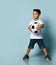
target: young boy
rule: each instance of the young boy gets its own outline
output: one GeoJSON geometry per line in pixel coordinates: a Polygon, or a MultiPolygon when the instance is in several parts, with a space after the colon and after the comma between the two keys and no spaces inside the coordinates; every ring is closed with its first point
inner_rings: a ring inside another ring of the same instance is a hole
{"type": "Polygon", "coordinates": [[[45,59],[51,60],[51,58],[47,52],[47,51],[44,44],[42,35],[41,34],[41,30],[44,26],[44,24],[39,18],[39,17],[41,13],[42,12],[38,9],[33,9],[33,19],[35,20],[30,21],[28,28],[31,32],[30,38],[30,42],[25,55],[23,58],[23,60],[28,59],[29,59],[29,54],[30,50],[34,48],[35,43],[37,43],[42,51],[43,51],[45,55],[45,59]],[[37,36],[35,32],[34,34],[31,30],[31,25],[33,22],[37,22],[39,25],[35,28],[38,28],[36,29],[40,31],[38,33],[37,36]]]}

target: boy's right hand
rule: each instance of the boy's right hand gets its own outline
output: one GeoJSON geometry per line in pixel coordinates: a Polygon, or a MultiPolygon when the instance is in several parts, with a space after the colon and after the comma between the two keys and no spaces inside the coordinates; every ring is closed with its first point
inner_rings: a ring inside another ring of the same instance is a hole
{"type": "Polygon", "coordinates": [[[28,28],[31,32],[32,31],[31,28],[32,28],[30,24],[28,27],[28,28]]]}

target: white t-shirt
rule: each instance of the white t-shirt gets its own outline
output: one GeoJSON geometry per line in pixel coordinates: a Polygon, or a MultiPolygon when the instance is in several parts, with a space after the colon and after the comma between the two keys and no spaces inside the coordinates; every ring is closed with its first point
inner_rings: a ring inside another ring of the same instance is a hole
{"type": "MultiPolygon", "coordinates": [[[[38,33],[35,33],[31,32],[30,39],[43,39],[43,38],[41,34],[41,30],[39,30],[38,33]]],[[[37,20],[37,21],[32,20],[32,22],[31,20],[29,24],[30,26],[33,22],[37,22],[38,26],[40,24],[44,24],[41,20],[37,20]]]]}

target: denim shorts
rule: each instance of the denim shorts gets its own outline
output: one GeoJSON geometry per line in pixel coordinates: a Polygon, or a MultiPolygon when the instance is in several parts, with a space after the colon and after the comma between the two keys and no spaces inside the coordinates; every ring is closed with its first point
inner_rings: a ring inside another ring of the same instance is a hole
{"type": "Polygon", "coordinates": [[[30,39],[30,42],[28,48],[33,49],[36,42],[38,44],[40,49],[46,48],[45,47],[43,40],[44,39],[30,39]]]}

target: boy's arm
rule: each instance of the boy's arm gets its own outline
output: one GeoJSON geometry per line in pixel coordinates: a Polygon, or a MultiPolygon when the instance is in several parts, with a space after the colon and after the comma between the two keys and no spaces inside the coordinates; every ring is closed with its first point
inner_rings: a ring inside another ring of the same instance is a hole
{"type": "Polygon", "coordinates": [[[37,26],[36,29],[39,30],[43,28],[44,26],[44,24],[41,24],[37,26]]]}

